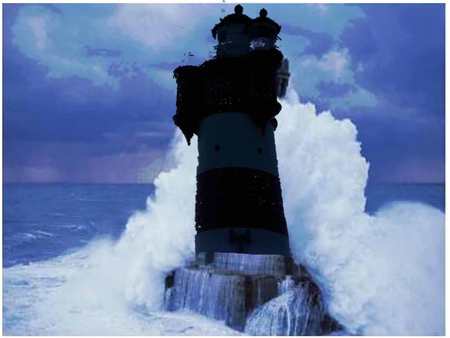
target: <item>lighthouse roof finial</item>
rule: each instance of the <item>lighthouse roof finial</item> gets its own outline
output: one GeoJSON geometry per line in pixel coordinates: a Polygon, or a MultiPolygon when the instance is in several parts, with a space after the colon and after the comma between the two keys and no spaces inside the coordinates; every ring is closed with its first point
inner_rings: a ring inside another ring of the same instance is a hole
{"type": "Polygon", "coordinates": [[[243,14],[243,6],[239,4],[234,7],[234,13],[230,14],[226,16],[222,19],[220,19],[220,22],[213,27],[212,32],[213,37],[216,38],[219,29],[226,26],[236,24],[240,24],[249,25],[252,21],[247,15],[243,14]]]}
{"type": "Polygon", "coordinates": [[[259,17],[253,19],[253,24],[251,29],[254,36],[258,36],[262,34],[264,36],[272,38],[276,38],[281,29],[281,26],[275,22],[275,21],[268,17],[268,11],[264,8],[262,8],[259,13],[259,17]]]}
{"type": "Polygon", "coordinates": [[[262,8],[259,13],[260,15],[260,17],[265,18],[266,18],[268,13],[266,9],[264,8],[262,8]]]}

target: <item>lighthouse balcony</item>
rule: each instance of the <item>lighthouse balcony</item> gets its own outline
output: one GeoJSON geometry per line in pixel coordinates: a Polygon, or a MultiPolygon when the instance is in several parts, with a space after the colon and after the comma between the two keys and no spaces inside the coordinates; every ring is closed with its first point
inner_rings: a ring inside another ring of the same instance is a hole
{"type": "Polygon", "coordinates": [[[175,124],[184,132],[188,143],[193,134],[197,134],[201,120],[212,114],[230,112],[241,112],[249,114],[254,122],[262,129],[280,112],[281,106],[276,99],[279,92],[279,70],[283,63],[283,55],[277,50],[256,50],[244,56],[209,60],[197,67],[193,66],[178,67],[173,73],[177,81],[177,109],[174,119],[175,124]]]}

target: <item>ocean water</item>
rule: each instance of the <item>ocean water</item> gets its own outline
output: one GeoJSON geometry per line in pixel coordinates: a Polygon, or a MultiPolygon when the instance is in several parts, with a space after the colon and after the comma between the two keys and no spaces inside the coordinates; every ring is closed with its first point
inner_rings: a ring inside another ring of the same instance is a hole
{"type": "Polygon", "coordinates": [[[111,185],[107,184],[5,184],[4,189],[3,208],[4,212],[3,221],[3,268],[19,264],[27,264],[53,258],[85,245],[96,238],[109,238],[116,241],[125,228],[128,218],[137,210],[145,209],[147,197],[153,193],[154,189],[152,185],[126,184],[111,185]]]}
{"type": "MultiPolygon", "coordinates": [[[[166,158],[168,171],[161,172],[152,185],[4,185],[3,256],[3,330],[6,335],[230,335],[238,333],[217,322],[189,313],[169,313],[162,311],[165,274],[193,258],[194,250],[195,173],[197,160],[196,138],[188,148],[181,134],[176,132],[166,158]]],[[[348,119],[338,120],[329,112],[317,112],[313,104],[300,102],[295,92],[290,91],[282,106],[276,138],[281,184],[293,258],[307,268],[320,287],[330,314],[341,323],[349,334],[374,335],[444,335],[444,186],[437,184],[367,184],[370,173],[368,161],[362,155],[355,125],[348,119]]]]}
{"type": "MultiPolygon", "coordinates": [[[[20,264],[27,265],[34,262],[42,261],[73,252],[94,240],[106,238],[116,240],[124,232],[127,221],[135,211],[145,209],[147,197],[153,194],[155,188],[150,184],[5,184],[3,203],[3,267],[5,268],[20,264]]],[[[367,201],[366,211],[374,213],[385,204],[398,200],[426,203],[444,211],[445,199],[445,184],[411,184],[377,183],[366,187],[367,201]]]]}

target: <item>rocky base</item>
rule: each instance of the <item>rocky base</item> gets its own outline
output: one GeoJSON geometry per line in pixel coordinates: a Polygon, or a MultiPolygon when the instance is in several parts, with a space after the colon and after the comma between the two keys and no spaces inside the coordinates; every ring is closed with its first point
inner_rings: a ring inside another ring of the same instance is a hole
{"type": "Polygon", "coordinates": [[[167,310],[172,311],[187,309],[198,313],[210,318],[223,321],[227,325],[234,329],[254,335],[322,335],[331,333],[340,329],[339,324],[327,314],[320,290],[304,268],[293,263],[290,258],[279,255],[260,255],[229,253],[215,253],[213,254],[199,254],[195,262],[189,266],[177,269],[166,278],[166,294],[165,305],[167,310]]]}

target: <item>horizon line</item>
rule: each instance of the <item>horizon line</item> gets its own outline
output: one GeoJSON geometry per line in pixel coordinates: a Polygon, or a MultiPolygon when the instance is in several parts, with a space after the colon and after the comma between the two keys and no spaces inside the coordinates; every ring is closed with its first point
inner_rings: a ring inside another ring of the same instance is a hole
{"type": "MultiPolygon", "coordinates": [[[[96,185],[94,184],[101,185],[101,184],[108,185],[122,185],[120,184],[127,185],[154,185],[154,182],[99,182],[77,181],[2,181],[2,185],[13,184],[89,184],[96,185]]],[[[445,181],[372,181],[371,184],[445,184],[445,181]]],[[[368,181],[365,185],[367,186],[368,181]]]]}

